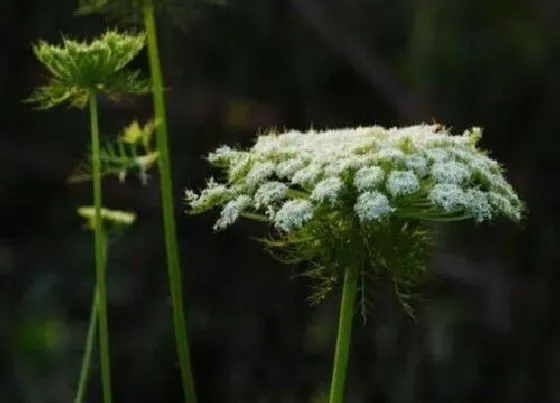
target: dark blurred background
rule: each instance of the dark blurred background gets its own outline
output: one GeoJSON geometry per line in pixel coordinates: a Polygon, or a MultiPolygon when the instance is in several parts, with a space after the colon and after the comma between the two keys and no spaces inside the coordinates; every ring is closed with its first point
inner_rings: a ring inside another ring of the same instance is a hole
{"type": "MultiPolygon", "coordinates": [[[[437,277],[416,305],[416,324],[405,314],[389,293],[380,292],[366,327],[356,321],[345,401],[401,403],[560,402],[560,327],[559,258],[560,244],[559,127],[560,61],[560,2],[550,0],[231,0],[223,5],[191,0],[159,15],[159,36],[166,82],[178,226],[193,363],[200,403],[277,403],[321,402],[329,387],[339,294],[319,306],[310,307],[305,301],[309,284],[292,277],[297,270],[274,262],[252,238],[266,234],[266,226],[243,222],[220,234],[211,232],[216,215],[184,216],[183,188],[200,188],[211,171],[202,156],[223,143],[249,146],[258,132],[271,127],[305,129],[378,124],[388,126],[434,121],[453,127],[458,133],[475,124],[485,128],[482,145],[507,166],[509,178],[530,210],[525,226],[502,223],[476,226],[466,223],[438,228],[438,247],[430,267],[437,277]]],[[[0,401],[4,403],[71,403],[76,385],[94,283],[92,239],[74,212],[77,206],[91,203],[90,184],[70,185],[65,181],[86,151],[89,139],[87,111],[62,107],[41,113],[21,102],[46,76],[31,52],[31,42],[40,38],[58,42],[62,33],[82,39],[103,31],[108,23],[105,16],[74,17],[77,0],[0,0],[0,401]]],[[[138,223],[111,247],[108,288],[115,403],[182,402],[168,294],[157,174],[145,188],[133,177],[122,185],[113,177],[104,182],[105,206],[137,211],[138,223]]],[[[151,117],[151,98],[101,106],[101,128],[112,136],[136,117],[143,121],[151,117]]],[[[87,402],[101,402],[98,361],[94,361],[87,402]]],[[[147,71],[144,53],[133,64],[147,71]]]]}

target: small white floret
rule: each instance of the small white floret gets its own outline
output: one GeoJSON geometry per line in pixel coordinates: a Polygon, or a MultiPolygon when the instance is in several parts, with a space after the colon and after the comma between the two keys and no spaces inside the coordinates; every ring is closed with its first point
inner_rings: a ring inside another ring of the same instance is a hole
{"type": "Polygon", "coordinates": [[[390,205],[388,198],[384,194],[377,192],[367,192],[360,194],[354,206],[354,210],[361,222],[378,220],[394,211],[394,210],[390,205]]]}
{"type": "Polygon", "coordinates": [[[274,217],[274,223],[277,228],[287,232],[291,231],[295,229],[300,229],[304,223],[312,219],[313,215],[313,204],[307,200],[291,200],[284,204],[279,211],[277,211],[274,217]]]}

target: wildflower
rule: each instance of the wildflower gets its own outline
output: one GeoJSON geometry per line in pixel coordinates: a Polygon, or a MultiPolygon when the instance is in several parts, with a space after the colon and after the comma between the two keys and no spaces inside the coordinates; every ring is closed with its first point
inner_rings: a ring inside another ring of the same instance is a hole
{"type": "MultiPolygon", "coordinates": [[[[252,199],[251,208],[266,211],[269,218],[284,220],[285,211],[278,210],[278,203],[287,199],[305,199],[313,211],[320,209],[325,214],[353,211],[359,218],[389,216],[423,220],[436,219],[460,219],[471,218],[477,221],[503,216],[516,220],[520,220],[523,205],[502,174],[498,163],[476,148],[480,130],[467,131],[460,136],[453,136],[442,126],[415,125],[410,127],[385,129],[377,126],[306,132],[292,131],[281,134],[271,132],[259,137],[253,147],[246,151],[234,150],[224,145],[209,155],[209,161],[228,173],[228,182],[220,185],[212,183],[200,195],[200,199],[188,201],[199,212],[228,202],[243,194],[252,199]],[[347,186],[349,191],[340,205],[340,191],[347,186]],[[375,206],[380,209],[367,213],[364,206],[375,206]]],[[[283,224],[282,228],[296,228],[283,224]]]]}
{"type": "Polygon", "coordinates": [[[36,56],[47,69],[51,76],[47,85],[38,88],[27,101],[38,103],[40,108],[48,109],[68,100],[72,106],[85,107],[92,95],[98,92],[103,94],[112,99],[117,99],[124,94],[143,94],[149,91],[149,85],[148,81],[141,79],[139,71],[129,71],[124,68],[143,48],[145,43],[145,36],[141,34],[134,35],[108,31],[103,36],[88,43],[63,38],[62,45],[54,45],[42,41],[34,45],[33,49],[36,56]]]}
{"type": "MultiPolygon", "coordinates": [[[[222,230],[244,216],[270,222],[276,230],[272,240],[264,240],[270,248],[281,249],[289,262],[310,262],[312,267],[306,274],[318,281],[317,290],[312,297],[314,301],[322,300],[347,268],[374,273],[362,275],[362,287],[369,287],[366,278],[375,278],[380,270],[391,276],[396,287],[411,287],[420,283],[425,276],[431,237],[428,221],[445,221],[471,219],[476,223],[504,216],[517,222],[522,218],[523,205],[503,175],[500,165],[476,147],[481,131],[474,129],[454,137],[442,126],[415,125],[410,127],[386,129],[377,126],[306,132],[292,131],[281,134],[272,132],[259,136],[254,146],[247,150],[234,150],[224,145],[209,156],[210,162],[226,172],[227,181],[219,184],[211,180],[200,194],[187,191],[185,196],[193,212],[198,213],[220,206],[223,210],[214,228],[222,230]]],[[[362,315],[366,314],[368,301],[361,301],[362,315]]],[[[368,291],[361,298],[367,298],[368,291]]]]}

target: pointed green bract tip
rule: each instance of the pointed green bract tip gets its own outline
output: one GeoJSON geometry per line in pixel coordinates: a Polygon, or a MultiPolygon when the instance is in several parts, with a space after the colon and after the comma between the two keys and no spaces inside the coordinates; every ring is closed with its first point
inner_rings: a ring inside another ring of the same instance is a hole
{"type": "MultiPolygon", "coordinates": [[[[114,225],[118,227],[126,227],[131,226],[135,221],[137,215],[133,212],[117,210],[113,210],[102,208],[101,211],[101,218],[103,222],[114,225]]],[[[92,230],[96,228],[96,220],[95,207],[91,206],[82,206],[77,209],[78,214],[87,221],[88,228],[92,230]]]]}

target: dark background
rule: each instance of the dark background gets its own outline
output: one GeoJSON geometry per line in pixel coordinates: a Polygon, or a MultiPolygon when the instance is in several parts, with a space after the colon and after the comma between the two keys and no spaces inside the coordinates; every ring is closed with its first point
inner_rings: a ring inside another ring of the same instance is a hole
{"type": "MultiPolygon", "coordinates": [[[[182,198],[184,187],[199,188],[212,172],[202,157],[221,143],[249,145],[257,132],[270,127],[305,129],[378,124],[386,126],[435,121],[455,128],[458,133],[475,124],[485,128],[482,145],[506,165],[508,178],[528,205],[529,215],[523,227],[507,223],[477,226],[467,223],[441,227],[432,269],[439,279],[423,291],[424,300],[416,305],[417,324],[411,321],[389,294],[379,293],[374,312],[364,328],[356,321],[345,401],[401,403],[560,402],[559,184],[560,2],[549,0],[229,0],[225,6],[199,2],[159,14],[159,35],[168,100],[176,206],[193,363],[200,402],[265,403],[320,402],[329,385],[338,305],[338,293],[321,306],[310,307],[305,301],[309,283],[293,280],[294,269],[275,263],[252,238],[266,234],[266,226],[244,222],[223,233],[213,234],[211,226],[217,215],[184,216],[182,198]]],[[[94,278],[92,239],[74,212],[77,206],[90,203],[90,184],[68,185],[65,180],[88,148],[88,111],[60,107],[42,113],[21,102],[46,76],[31,52],[31,42],[40,38],[58,42],[62,33],[83,39],[104,31],[107,22],[103,16],[73,17],[76,0],[0,0],[0,403],[59,403],[72,401],[85,338],[94,278]]],[[[112,177],[103,183],[106,207],[135,209],[139,221],[110,251],[109,306],[115,403],[182,402],[169,303],[157,176],[144,188],[133,176],[124,186],[112,177]]],[[[147,119],[152,115],[150,97],[119,104],[101,103],[101,126],[105,134],[114,135],[134,118],[147,119]]],[[[101,402],[97,360],[92,371],[87,402],[101,402]]],[[[145,52],[133,64],[147,71],[145,52]]]]}

